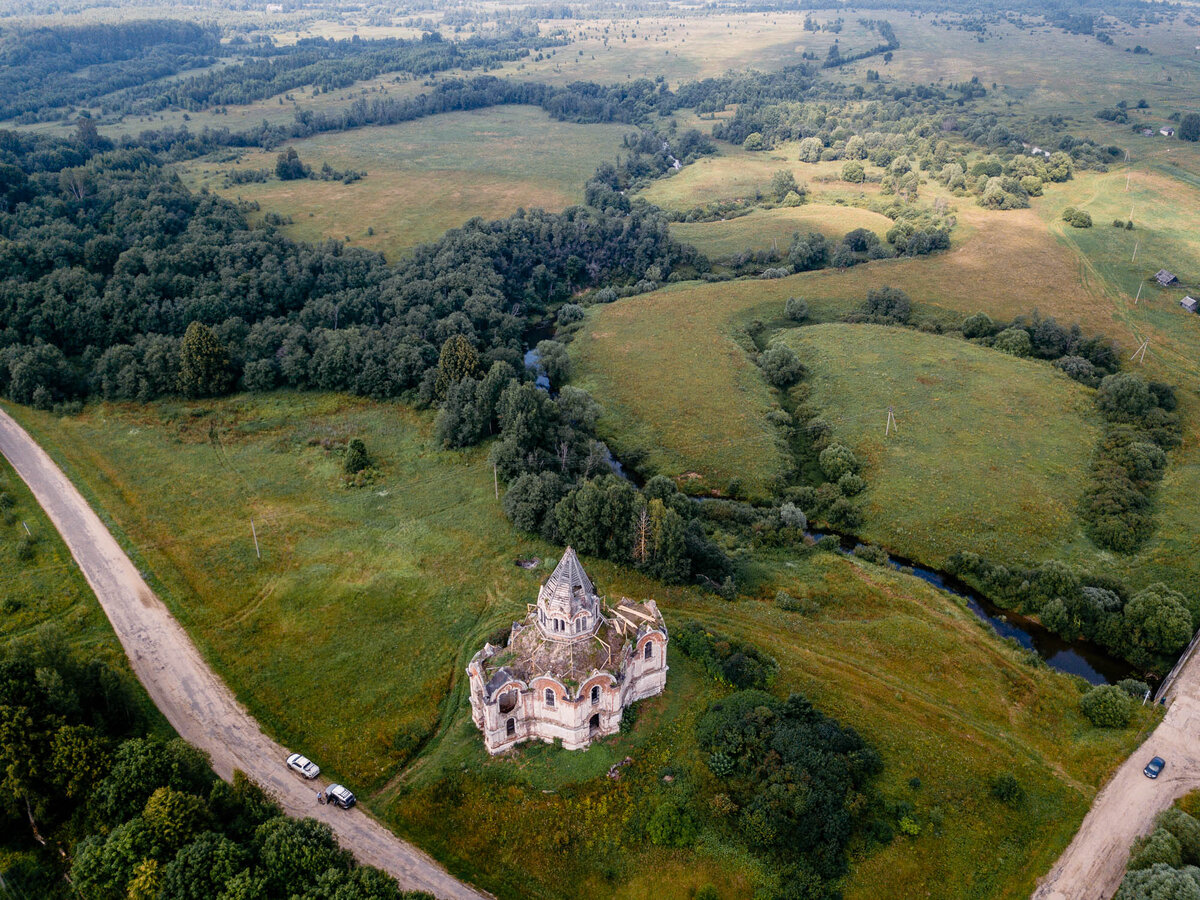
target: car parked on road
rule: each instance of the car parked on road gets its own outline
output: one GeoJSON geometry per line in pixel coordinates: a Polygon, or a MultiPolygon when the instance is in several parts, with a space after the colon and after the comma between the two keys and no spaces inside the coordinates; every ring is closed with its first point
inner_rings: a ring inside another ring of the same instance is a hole
{"type": "Polygon", "coordinates": [[[349,809],[356,804],[356,799],[353,793],[343,786],[339,784],[332,784],[326,790],[326,795],[329,803],[332,803],[344,809],[349,809]]]}
{"type": "Polygon", "coordinates": [[[310,780],[316,778],[320,772],[320,767],[302,755],[294,753],[287,758],[287,766],[310,780]]]}
{"type": "Polygon", "coordinates": [[[1165,761],[1161,757],[1155,756],[1147,765],[1143,771],[1144,775],[1151,779],[1156,779],[1162,771],[1165,766],[1165,761]]]}

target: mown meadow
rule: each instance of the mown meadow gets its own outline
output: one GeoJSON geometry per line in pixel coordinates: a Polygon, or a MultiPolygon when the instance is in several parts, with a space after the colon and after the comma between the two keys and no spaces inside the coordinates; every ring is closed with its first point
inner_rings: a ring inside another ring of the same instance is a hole
{"type": "MultiPolygon", "coordinates": [[[[536,555],[552,563],[556,549],[520,536],[503,519],[481,451],[440,451],[432,441],[429,417],[403,407],[335,396],[283,394],[194,403],[94,404],[72,418],[13,409],[100,509],[209,658],[255,715],[284,743],[302,750],[359,790],[373,810],[463,874],[503,896],[591,896],[679,896],[710,882],[727,896],[742,896],[755,875],[753,861],[718,843],[686,851],[655,847],[638,836],[645,810],[670,788],[661,776],[701,777],[693,736],[696,715],[724,689],[683,656],[674,659],[667,694],[642,706],[636,729],[579,755],[535,747],[498,760],[488,759],[469,720],[461,670],[478,645],[521,614],[545,571],[514,567],[514,559],[536,555]],[[347,488],[341,473],[340,447],[357,435],[376,459],[377,477],[366,487],[347,488]],[[602,777],[609,764],[629,754],[635,761],[616,782],[602,777]],[[570,822],[551,845],[536,839],[548,820],[570,822]]],[[[686,587],[669,588],[608,563],[585,561],[605,594],[658,598],[671,628],[692,618],[760,647],[780,661],[777,691],[801,690],[828,713],[860,730],[884,755],[880,794],[921,821],[921,834],[857,849],[847,896],[958,896],[961,882],[992,896],[1022,897],[1067,840],[1103,777],[1154,719],[1149,713],[1128,731],[1092,729],[1077,711],[1078,686],[1005,645],[954,600],[901,573],[832,555],[775,553],[754,563],[744,599],[734,604],[686,587]],[[1024,804],[1012,810],[990,797],[989,778],[1010,770],[1027,790],[1024,804]],[[813,601],[810,615],[783,612],[771,600],[781,587],[813,601]],[[1004,849],[981,868],[975,850],[982,840],[1004,849]]]]}
{"type": "Polygon", "coordinates": [[[1034,551],[1053,557],[1069,542],[1083,540],[1074,510],[1087,484],[1088,463],[1100,430],[1092,392],[1044,362],[1023,360],[958,339],[877,325],[826,324],[785,330],[780,339],[795,350],[811,373],[799,389],[809,395],[805,401],[831,424],[834,440],[849,445],[866,465],[862,538],[886,544],[902,556],[941,566],[953,545],[999,559],[1018,559],[1034,551]],[[887,428],[887,409],[893,408],[897,428],[887,428]]]}
{"type": "Polygon", "coordinates": [[[556,122],[538,108],[508,105],[475,111],[447,113],[411,122],[327,134],[292,142],[303,163],[318,172],[326,162],[335,170],[365,172],[367,176],[352,183],[306,179],[281,181],[273,176],[277,152],[250,152],[231,158],[228,152],[184,165],[181,176],[195,189],[206,187],[226,197],[259,204],[261,216],[271,212],[291,221],[284,229],[289,236],[310,242],[347,239],[354,245],[379,251],[392,259],[417,244],[434,239],[471,218],[502,219],[520,208],[558,210],[583,201],[584,184],[601,162],[614,158],[629,127],[619,125],[580,125],[556,122]],[[266,169],[272,174],[266,182],[227,185],[227,174],[266,169]]]}

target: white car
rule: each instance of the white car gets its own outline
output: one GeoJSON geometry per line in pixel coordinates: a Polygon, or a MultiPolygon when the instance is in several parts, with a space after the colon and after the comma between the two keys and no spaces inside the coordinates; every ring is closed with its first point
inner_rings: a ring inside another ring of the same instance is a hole
{"type": "Polygon", "coordinates": [[[308,779],[314,779],[319,775],[320,771],[319,766],[300,754],[291,754],[287,760],[287,766],[302,775],[308,779]]]}
{"type": "Polygon", "coordinates": [[[353,793],[343,786],[339,784],[332,784],[326,789],[327,802],[338,806],[343,809],[349,809],[356,804],[356,799],[353,793]]]}

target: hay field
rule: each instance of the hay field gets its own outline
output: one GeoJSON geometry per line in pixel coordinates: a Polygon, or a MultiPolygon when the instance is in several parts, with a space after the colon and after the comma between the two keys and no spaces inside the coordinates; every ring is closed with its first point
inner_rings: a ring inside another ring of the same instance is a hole
{"type": "Polygon", "coordinates": [[[273,168],[278,151],[242,154],[236,162],[217,162],[228,153],[182,165],[181,174],[192,188],[206,187],[229,198],[259,202],[262,213],[273,212],[293,218],[284,231],[298,240],[349,239],[355,245],[379,251],[392,258],[417,244],[433,240],[472,217],[503,218],[521,207],[557,210],[582,201],[584,184],[601,162],[614,157],[628,128],[620,125],[578,125],[556,122],[534,107],[506,106],[477,111],[449,113],[399,125],[371,127],[317,136],[289,144],[314,171],[327,161],[333,169],[366,171],[368,176],[352,184],[307,179],[224,186],[226,171],[273,168]]]}
{"type": "Polygon", "coordinates": [[[855,228],[866,228],[883,237],[893,223],[884,216],[867,210],[830,204],[816,203],[793,208],[757,209],[746,215],[727,220],[698,223],[672,223],[670,232],[679,241],[692,244],[715,262],[745,250],[763,250],[775,247],[786,255],[793,233],[820,232],[833,243],[855,228]]]}
{"type": "Polygon", "coordinates": [[[971,550],[995,559],[1020,559],[1033,549],[1050,556],[1081,535],[1075,509],[1087,486],[1088,466],[1101,427],[1091,392],[1043,362],[1022,360],[958,339],[875,325],[826,324],[785,330],[780,337],[809,367],[810,405],[832,425],[834,441],[849,445],[864,463],[866,521],[861,536],[884,544],[899,554],[943,567],[950,548],[971,550]],[[885,437],[887,407],[892,406],[899,430],[885,437]]]}

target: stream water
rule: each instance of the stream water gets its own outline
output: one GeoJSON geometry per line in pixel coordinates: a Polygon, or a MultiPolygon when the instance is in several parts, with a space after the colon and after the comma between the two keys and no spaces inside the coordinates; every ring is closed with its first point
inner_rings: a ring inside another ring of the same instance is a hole
{"type": "MultiPolygon", "coordinates": [[[[1085,641],[1069,642],[1030,618],[1002,609],[952,575],[932,570],[899,558],[889,557],[889,563],[895,569],[908,571],[937,588],[964,599],[969,610],[979,618],[987,622],[999,637],[1015,639],[1022,647],[1033,651],[1053,669],[1081,677],[1093,684],[1105,684],[1136,676],[1129,664],[1107,654],[1097,646],[1085,641]]],[[[839,539],[841,552],[851,553],[858,542],[835,534],[839,539]]],[[[824,535],[813,532],[809,536],[818,539],[824,535]]]]}

